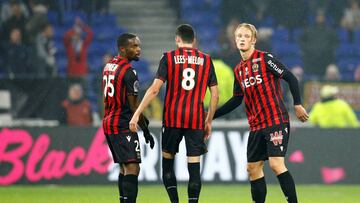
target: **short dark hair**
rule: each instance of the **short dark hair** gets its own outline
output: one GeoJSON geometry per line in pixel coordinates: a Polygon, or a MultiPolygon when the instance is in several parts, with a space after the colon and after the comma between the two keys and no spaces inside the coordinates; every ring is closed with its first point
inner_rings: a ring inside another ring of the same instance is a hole
{"type": "Polygon", "coordinates": [[[176,35],[180,37],[183,41],[183,42],[188,43],[192,43],[194,41],[195,37],[195,32],[192,26],[188,24],[182,24],[178,26],[176,30],[176,35]]]}
{"type": "Polygon", "coordinates": [[[118,48],[123,47],[128,45],[130,39],[132,39],[138,37],[134,34],[130,33],[124,33],[120,35],[117,40],[117,44],[118,48]]]}

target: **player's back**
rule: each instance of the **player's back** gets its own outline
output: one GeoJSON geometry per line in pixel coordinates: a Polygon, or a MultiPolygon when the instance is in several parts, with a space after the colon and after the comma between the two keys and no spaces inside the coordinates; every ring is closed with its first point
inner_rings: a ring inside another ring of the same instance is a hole
{"type": "Polygon", "coordinates": [[[124,79],[125,75],[128,70],[132,70],[131,66],[127,59],[117,56],[110,61],[106,64],[103,70],[103,87],[104,109],[103,126],[105,134],[117,134],[123,130],[127,130],[128,126],[127,124],[130,119],[132,115],[131,110],[126,97],[126,85],[124,79]]]}
{"type": "Polygon", "coordinates": [[[204,114],[203,101],[207,86],[216,85],[217,83],[213,65],[210,56],[194,48],[181,48],[165,53],[162,59],[157,76],[160,79],[167,82],[167,88],[164,105],[164,111],[163,120],[166,127],[184,128],[203,129],[205,116],[204,114]]]}

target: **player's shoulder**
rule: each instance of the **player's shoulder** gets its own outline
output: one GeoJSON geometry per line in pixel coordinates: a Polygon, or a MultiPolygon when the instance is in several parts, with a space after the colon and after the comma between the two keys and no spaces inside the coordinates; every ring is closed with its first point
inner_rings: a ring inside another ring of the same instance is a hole
{"type": "Polygon", "coordinates": [[[276,59],[276,57],[273,53],[266,51],[258,51],[258,52],[263,54],[264,58],[271,59],[276,59]]]}

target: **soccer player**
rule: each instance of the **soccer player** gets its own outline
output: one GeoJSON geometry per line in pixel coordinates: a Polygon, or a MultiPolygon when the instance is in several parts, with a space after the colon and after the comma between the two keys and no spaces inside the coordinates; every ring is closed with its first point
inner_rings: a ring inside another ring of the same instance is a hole
{"type": "Polygon", "coordinates": [[[250,129],[250,134],[248,139],[247,154],[247,169],[250,177],[251,191],[253,202],[258,203],[265,202],[267,192],[263,169],[264,161],[269,160],[270,167],[277,176],[283,192],[288,202],[293,203],[297,202],[297,198],[294,181],[290,173],[286,167],[284,159],[288,144],[290,131],[289,116],[284,104],[280,83],[280,79],[284,79],[288,84],[294,100],[294,105],[296,116],[300,121],[305,122],[308,118],[308,114],[301,104],[300,93],[296,77],[280,62],[270,54],[255,49],[255,45],[257,38],[257,30],[253,25],[245,23],[241,23],[235,31],[235,41],[241,55],[241,61],[234,69],[235,77],[233,91],[233,97],[215,112],[214,118],[219,117],[233,110],[241,104],[244,97],[245,99],[246,112],[250,129]]]}
{"type": "MultiPolygon", "coordinates": [[[[103,122],[103,129],[115,163],[120,163],[120,171],[118,183],[121,203],[135,203],[138,190],[138,175],[140,170],[139,163],[141,162],[138,133],[130,132],[128,124],[138,105],[137,99],[139,84],[136,72],[131,66],[130,61],[135,60],[139,60],[141,50],[139,38],[135,35],[130,33],[126,33],[119,36],[117,40],[119,55],[115,57],[106,64],[103,70],[103,88],[104,104],[105,108],[103,122]]],[[[144,133],[144,136],[147,143],[149,142],[152,149],[155,143],[148,129],[148,121],[145,117],[141,115],[139,124],[144,133]]]]}
{"type": "Polygon", "coordinates": [[[177,183],[174,171],[174,156],[178,151],[180,142],[184,136],[185,138],[187,153],[189,178],[188,189],[188,199],[189,203],[194,203],[198,202],[201,187],[200,170],[200,156],[207,152],[205,141],[211,133],[211,126],[212,120],[218,101],[217,79],[215,73],[211,57],[195,48],[195,33],[192,27],[186,24],[182,24],[177,28],[175,39],[178,49],[164,53],[161,59],[155,80],[146,93],[129,124],[132,131],[136,133],[139,116],[143,110],[147,107],[151,100],[155,98],[164,82],[167,82],[167,87],[164,105],[163,120],[162,143],[162,166],[163,182],[172,203],[179,203],[177,188],[177,183]],[[207,115],[204,114],[203,101],[207,86],[209,87],[211,95],[210,103],[207,115]]]}

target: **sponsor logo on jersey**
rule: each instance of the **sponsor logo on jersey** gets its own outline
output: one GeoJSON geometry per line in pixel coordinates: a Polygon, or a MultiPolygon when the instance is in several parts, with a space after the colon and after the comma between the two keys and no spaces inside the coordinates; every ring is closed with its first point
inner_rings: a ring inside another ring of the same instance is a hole
{"type": "Polygon", "coordinates": [[[131,136],[127,135],[129,136],[126,136],[126,137],[129,143],[131,139],[131,136]]]}
{"type": "Polygon", "coordinates": [[[280,69],[272,60],[269,60],[267,63],[270,67],[274,69],[275,71],[281,75],[282,74],[284,70],[280,69]]]}
{"type": "Polygon", "coordinates": [[[253,86],[256,84],[258,84],[262,83],[263,79],[262,80],[261,75],[256,75],[255,77],[251,77],[247,78],[244,80],[243,81],[243,87],[246,88],[253,86]]]}

